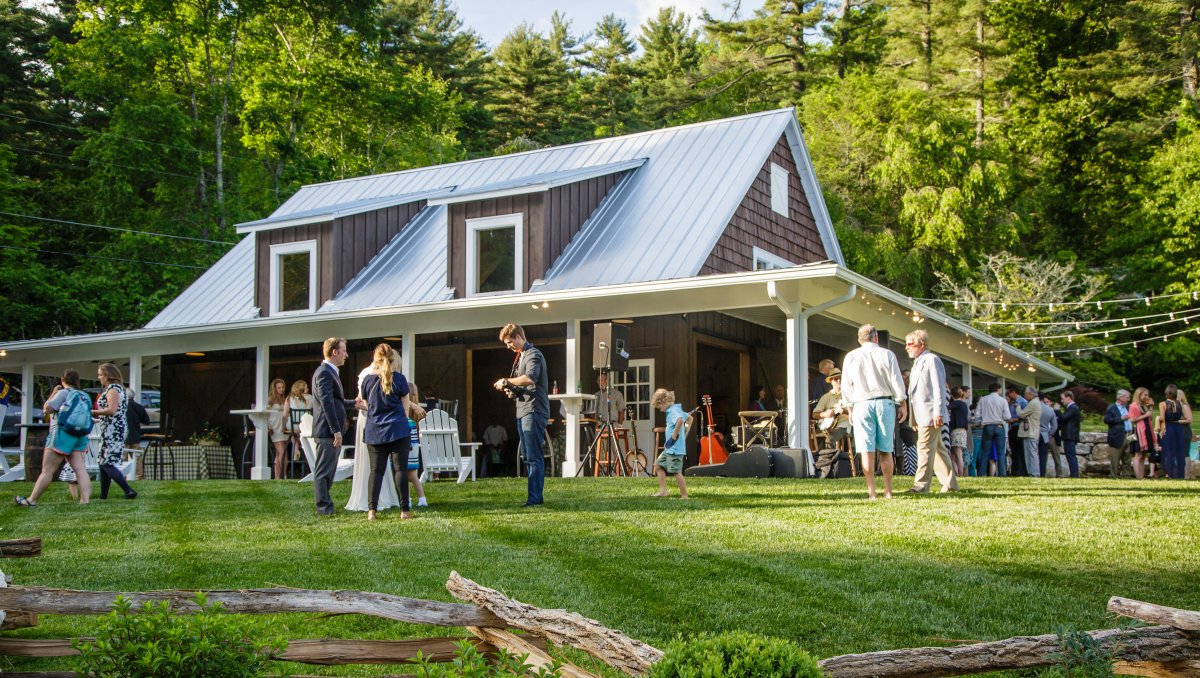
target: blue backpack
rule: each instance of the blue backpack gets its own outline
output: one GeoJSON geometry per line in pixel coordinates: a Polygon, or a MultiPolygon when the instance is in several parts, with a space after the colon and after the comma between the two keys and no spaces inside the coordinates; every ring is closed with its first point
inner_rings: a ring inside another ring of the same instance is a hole
{"type": "Polygon", "coordinates": [[[86,436],[91,433],[93,426],[90,400],[86,393],[79,391],[74,391],[71,396],[60,408],[58,418],[58,425],[61,430],[70,435],[78,437],[86,436]]]}

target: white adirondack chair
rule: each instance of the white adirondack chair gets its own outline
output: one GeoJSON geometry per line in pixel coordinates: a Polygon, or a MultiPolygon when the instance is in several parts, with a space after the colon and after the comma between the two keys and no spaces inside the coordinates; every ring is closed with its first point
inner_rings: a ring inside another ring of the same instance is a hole
{"type": "Polygon", "coordinates": [[[0,449],[0,482],[11,482],[24,480],[25,475],[24,471],[23,456],[22,450],[15,448],[0,449]],[[11,466],[8,460],[8,456],[15,456],[17,461],[11,466]]]}
{"type": "Polygon", "coordinates": [[[446,471],[458,472],[457,483],[463,483],[468,476],[475,481],[475,452],[481,443],[460,443],[457,422],[447,412],[440,410],[431,410],[425,419],[419,423],[420,449],[424,470],[421,482],[428,482],[434,473],[446,471]]]}
{"type": "MultiPolygon", "coordinates": [[[[300,438],[301,446],[309,465],[309,469],[315,469],[316,463],[316,456],[315,443],[312,435],[314,422],[314,416],[310,413],[305,413],[300,419],[300,438]]],[[[337,464],[333,481],[337,482],[352,476],[354,463],[353,458],[347,458],[346,453],[353,446],[343,445],[337,464]]],[[[297,482],[303,483],[313,482],[313,472],[311,472],[297,482]]]]}

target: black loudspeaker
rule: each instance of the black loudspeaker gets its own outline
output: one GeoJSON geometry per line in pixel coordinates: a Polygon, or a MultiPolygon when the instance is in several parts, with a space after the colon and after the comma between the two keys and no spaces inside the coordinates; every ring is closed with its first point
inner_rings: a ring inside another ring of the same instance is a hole
{"type": "Polygon", "coordinates": [[[755,445],[743,452],[731,454],[723,464],[712,464],[695,466],[685,469],[684,475],[688,477],[717,477],[764,478],[772,476],[771,456],[766,447],[755,445]]]}
{"type": "Polygon", "coordinates": [[[597,370],[624,371],[628,369],[629,353],[629,329],[626,325],[614,323],[596,323],[594,327],[593,368],[597,370]]]}
{"type": "Polygon", "coordinates": [[[784,448],[782,449],[770,449],[769,453],[772,465],[772,476],[779,478],[808,478],[813,476],[813,471],[810,467],[809,460],[809,454],[803,450],[784,448]]]}
{"type": "Polygon", "coordinates": [[[884,348],[889,348],[890,334],[888,330],[877,329],[878,341],[878,345],[884,348]]]}

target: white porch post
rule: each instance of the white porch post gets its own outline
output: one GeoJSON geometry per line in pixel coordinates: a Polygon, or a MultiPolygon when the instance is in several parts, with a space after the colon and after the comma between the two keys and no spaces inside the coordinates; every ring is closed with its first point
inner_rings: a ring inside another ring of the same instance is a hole
{"type": "MultiPolygon", "coordinates": [[[[581,326],[579,320],[569,320],[566,324],[566,358],[565,393],[576,393],[580,382],[579,349],[579,341],[581,326]]],[[[579,430],[578,415],[575,407],[566,407],[567,413],[565,423],[565,446],[562,477],[574,477],[577,471],[579,462],[579,430]]]]}
{"type": "MultiPolygon", "coordinates": [[[[266,343],[256,346],[255,397],[253,410],[266,410],[269,382],[269,365],[270,347],[266,343]]],[[[254,434],[254,465],[251,470],[251,480],[270,480],[272,476],[272,469],[268,463],[268,454],[269,432],[265,427],[259,427],[254,434]]]]}
{"type": "Polygon", "coordinates": [[[402,372],[410,382],[416,379],[415,370],[416,332],[405,332],[401,335],[402,339],[401,358],[402,356],[402,372]]]}
{"type": "Polygon", "coordinates": [[[969,364],[963,363],[964,374],[963,381],[963,387],[969,391],[973,391],[973,367],[969,364]]]}
{"type": "Polygon", "coordinates": [[[787,398],[787,439],[789,448],[798,449],[808,446],[803,433],[809,430],[809,396],[807,319],[806,315],[797,313],[786,319],[786,331],[788,392],[798,395],[793,398],[787,398]]]}
{"type": "Polygon", "coordinates": [[[142,402],[142,375],[143,363],[141,355],[130,355],[129,362],[128,386],[137,396],[138,401],[142,402]]]}
{"type": "MultiPolygon", "coordinates": [[[[33,400],[35,389],[35,365],[26,364],[22,366],[21,423],[26,424],[32,423],[33,400]]],[[[25,451],[28,429],[20,428],[20,449],[25,451]]]]}

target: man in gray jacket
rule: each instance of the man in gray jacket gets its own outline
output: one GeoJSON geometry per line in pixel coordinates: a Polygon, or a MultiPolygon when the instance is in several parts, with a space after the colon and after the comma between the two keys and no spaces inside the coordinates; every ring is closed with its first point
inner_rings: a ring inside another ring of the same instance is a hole
{"type": "MultiPolygon", "coordinates": [[[[1024,458],[1027,475],[1031,477],[1041,477],[1038,452],[1041,427],[1042,404],[1037,395],[1036,390],[1031,387],[1026,387],[1025,392],[1026,404],[1017,414],[1019,421],[1017,435],[1023,445],[1024,458]]],[[[1014,449],[1014,454],[1018,453],[1014,449]]]]}
{"type": "Polygon", "coordinates": [[[915,493],[926,493],[930,491],[931,477],[936,472],[943,493],[958,490],[953,464],[941,434],[943,424],[949,418],[945,369],[940,357],[928,350],[928,333],[919,329],[906,334],[905,350],[913,362],[908,383],[909,421],[918,434],[917,439],[918,464],[913,486],[909,491],[915,493]]]}

